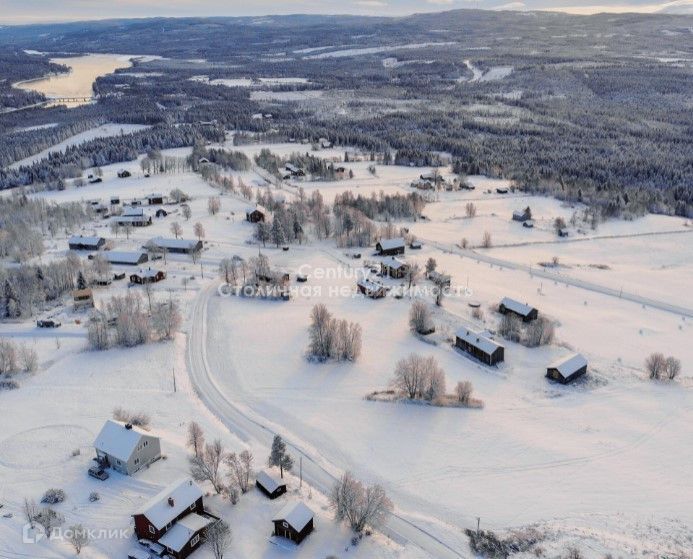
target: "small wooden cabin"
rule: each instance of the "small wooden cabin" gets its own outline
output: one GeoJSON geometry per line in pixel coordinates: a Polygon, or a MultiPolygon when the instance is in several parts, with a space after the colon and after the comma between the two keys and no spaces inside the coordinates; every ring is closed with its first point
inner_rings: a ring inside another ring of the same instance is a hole
{"type": "Polygon", "coordinates": [[[562,384],[568,384],[586,373],[588,364],[586,359],[581,354],[575,353],[562,358],[549,365],[547,369],[546,377],[562,384]]]}
{"type": "Polygon", "coordinates": [[[482,333],[475,332],[467,328],[461,328],[456,334],[456,346],[480,361],[489,365],[494,365],[500,362],[504,361],[504,346],[491,339],[482,333]]]}
{"type": "Polygon", "coordinates": [[[385,297],[388,291],[388,288],[382,284],[374,281],[368,278],[362,278],[357,281],[357,287],[359,292],[368,297],[373,299],[377,299],[385,297]]]}
{"type": "Polygon", "coordinates": [[[538,310],[535,308],[505,296],[499,304],[499,312],[502,314],[514,314],[523,320],[523,322],[529,322],[538,318],[538,310]]]}
{"type": "Polygon", "coordinates": [[[286,493],[287,487],[281,478],[277,478],[266,471],[260,471],[256,477],[256,487],[270,499],[274,499],[286,493]]]}
{"type": "Polygon", "coordinates": [[[405,242],[404,238],[394,238],[392,239],[381,239],[376,245],[376,250],[380,256],[393,256],[405,253],[405,242]]]}
{"type": "Polygon", "coordinates": [[[150,268],[146,270],[141,270],[137,272],[130,275],[130,282],[134,284],[141,284],[156,283],[165,279],[166,277],[166,272],[159,270],[154,270],[150,268]]]}
{"type": "Polygon", "coordinates": [[[259,205],[253,208],[248,208],[246,211],[246,220],[251,223],[265,222],[267,212],[263,207],[259,205]]]}
{"type": "Polygon", "coordinates": [[[299,545],[314,529],[313,514],[311,509],[301,502],[288,503],[283,509],[282,508],[273,520],[274,528],[274,536],[285,538],[299,545]]]}
{"type": "Polygon", "coordinates": [[[399,259],[393,256],[390,256],[381,263],[381,272],[383,276],[388,276],[394,279],[400,279],[405,277],[409,272],[410,267],[408,263],[401,259],[399,259]]]}

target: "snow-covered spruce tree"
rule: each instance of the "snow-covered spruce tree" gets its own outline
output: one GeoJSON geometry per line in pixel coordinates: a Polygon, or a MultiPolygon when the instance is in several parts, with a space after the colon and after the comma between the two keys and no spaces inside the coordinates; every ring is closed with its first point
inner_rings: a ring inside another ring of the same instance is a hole
{"type": "Polygon", "coordinates": [[[287,453],[286,445],[281,436],[275,435],[268,460],[268,465],[271,467],[279,467],[282,479],[284,470],[290,471],[293,467],[293,458],[287,453]]]}

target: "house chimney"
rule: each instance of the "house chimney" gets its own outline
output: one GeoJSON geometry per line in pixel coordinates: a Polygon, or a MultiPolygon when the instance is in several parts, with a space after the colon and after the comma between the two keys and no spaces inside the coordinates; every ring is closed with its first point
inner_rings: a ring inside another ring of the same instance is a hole
{"type": "Polygon", "coordinates": [[[133,426],[131,425],[133,424],[127,423],[124,425],[125,429],[130,430],[131,430],[133,426]]]}
{"type": "Polygon", "coordinates": [[[169,497],[168,500],[168,502],[169,506],[174,507],[175,502],[173,497],[169,497]]]}

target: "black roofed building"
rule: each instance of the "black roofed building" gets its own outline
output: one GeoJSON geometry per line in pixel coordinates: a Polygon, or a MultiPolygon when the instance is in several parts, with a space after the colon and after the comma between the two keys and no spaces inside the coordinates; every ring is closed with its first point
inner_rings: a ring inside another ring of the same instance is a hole
{"type": "Polygon", "coordinates": [[[285,538],[290,540],[299,545],[314,528],[313,513],[311,509],[301,502],[290,502],[283,508],[279,512],[273,520],[274,526],[274,536],[285,538]]]}
{"type": "Polygon", "coordinates": [[[406,253],[405,252],[405,242],[404,238],[394,238],[392,239],[381,239],[376,245],[376,250],[380,256],[392,256],[406,253]]]}
{"type": "Polygon", "coordinates": [[[256,477],[256,485],[258,489],[270,499],[274,499],[286,493],[287,487],[283,480],[272,475],[266,471],[260,471],[256,477]]]}
{"type": "Polygon", "coordinates": [[[70,250],[100,250],[106,243],[106,239],[98,236],[84,236],[80,235],[70,237],[68,244],[70,250]]]}
{"type": "Polygon", "coordinates": [[[467,328],[462,328],[456,332],[456,346],[486,364],[493,365],[504,361],[504,346],[491,339],[489,336],[484,333],[476,332],[467,328]]]}
{"type": "Polygon", "coordinates": [[[506,314],[510,313],[514,314],[520,318],[525,322],[529,322],[538,318],[538,310],[535,308],[505,296],[499,304],[499,312],[502,314],[506,314]]]}
{"type": "Polygon", "coordinates": [[[568,384],[586,373],[588,364],[586,359],[581,354],[575,353],[559,359],[547,367],[546,377],[563,384],[568,384]]]}

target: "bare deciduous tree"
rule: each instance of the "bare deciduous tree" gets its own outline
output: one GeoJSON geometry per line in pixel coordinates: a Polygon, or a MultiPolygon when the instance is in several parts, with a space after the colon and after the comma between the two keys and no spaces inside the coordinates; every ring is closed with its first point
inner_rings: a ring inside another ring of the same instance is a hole
{"type": "Polygon", "coordinates": [[[69,542],[74,548],[77,555],[79,555],[81,551],[89,542],[89,535],[87,530],[80,524],[69,526],[67,533],[67,538],[69,542]]]}
{"type": "Polygon", "coordinates": [[[471,381],[461,381],[456,384],[455,390],[455,394],[459,402],[464,405],[468,405],[470,401],[473,388],[471,381]]]}
{"type": "Polygon", "coordinates": [[[467,218],[473,218],[477,215],[477,210],[476,205],[472,202],[468,202],[465,207],[465,211],[467,218]]]}
{"type": "Polygon", "coordinates": [[[482,247],[485,248],[491,248],[492,246],[492,237],[490,232],[489,231],[485,231],[483,235],[482,242],[482,247]]]}
{"type": "Polygon", "coordinates": [[[409,316],[409,325],[414,331],[420,334],[428,334],[432,332],[434,328],[431,312],[428,306],[422,300],[415,300],[411,306],[409,316]]]}
{"type": "Polygon", "coordinates": [[[195,456],[199,456],[203,452],[205,441],[204,433],[200,425],[197,422],[193,421],[188,425],[188,432],[186,444],[189,448],[191,448],[195,456]]]}
{"type": "Polygon", "coordinates": [[[386,494],[383,488],[377,485],[367,487],[358,480],[354,478],[350,472],[346,472],[334,486],[330,495],[330,504],[335,511],[335,515],[338,520],[346,520],[355,532],[360,533],[367,527],[378,528],[383,524],[393,509],[392,503],[386,494]]]}
{"type": "Polygon", "coordinates": [[[176,302],[170,299],[169,301],[161,302],[154,305],[151,319],[153,328],[162,339],[172,339],[175,334],[179,329],[182,322],[182,317],[176,302]]]}
{"type": "Polygon", "coordinates": [[[230,527],[225,521],[220,519],[206,529],[204,539],[204,545],[212,554],[215,559],[223,559],[224,555],[231,545],[232,537],[232,533],[230,527]]]}
{"type": "Polygon", "coordinates": [[[238,454],[234,453],[229,454],[226,458],[226,463],[229,467],[229,477],[233,485],[237,486],[241,493],[246,493],[250,487],[250,477],[252,473],[253,454],[248,450],[244,450],[238,454]]]}
{"type": "Polygon", "coordinates": [[[213,216],[219,212],[221,208],[221,201],[219,197],[210,197],[208,200],[208,213],[213,216]]]}
{"type": "Polygon", "coordinates": [[[211,443],[205,444],[204,449],[200,454],[189,457],[191,475],[195,481],[201,482],[205,481],[209,481],[218,495],[223,489],[222,477],[220,470],[220,466],[224,460],[226,453],[220,439],[216,439],[211,443]]]}
{"type": "Polygon", "coordinates": [[[203,226],[201,222],[196,222],[193,229],[194,231],[195,236],[201,241],[205,236],[205,231],[203,226]]]}
{"type": "Polygon", "coordinates": [[[179,222],[175,221],[171,223],[170,228],[171,233],[174,234],[174,235],[176,239],[180,237],[181,236],[183,231],[181,226],[179,222]]]}
{"type": "Polygon", "coordinates": [[[666,359],[663,353],[656,352],[648,356],[646,360],[645,365],[651,379],[660,379],[663,373],[665,368],[666,359]]]}

